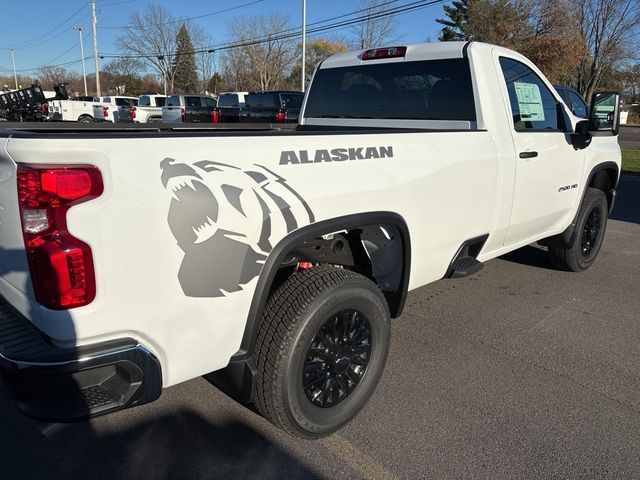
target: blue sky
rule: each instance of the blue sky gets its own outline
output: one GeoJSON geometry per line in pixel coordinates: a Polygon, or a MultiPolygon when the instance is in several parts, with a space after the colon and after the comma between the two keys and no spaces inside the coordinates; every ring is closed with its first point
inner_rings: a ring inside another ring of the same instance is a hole
{"type": "MultiPolygon", "coordinates": [[[[46,64],[61,65],[76,71],[81,71],[80,59],[79,32],[72,28],[77,25],[85,29],[84,36],[85,57],[92,54],[91,22],[91,8],[89,0],[28,0],[28,14],[25,14],[25,3],[15,0],[2,0],[0,9],[4,21],[0,33],[0,75],[12,74],[11,51],[13,47],[18,74],[32,74],[29,70],[46,64]]],[[[120,32],[117,27],[126,25],[130,13],[135,10],[142,10],[151,3],[162,5],[179,18],[186,18],[207,15],[194,21],[213,37],[216,44],[229,40],[226,24],[229,20],[257,15],[280,14],[288,15],[292,26],[300,26],[302,0],[179,0],[97,0],[98,16],[98,48],[101,53],[117,53],[115,39],[120,32]]],[[[399,43],[414,43],[437,39],[439,29],[435,19],[443,17],[442,3],[397,15],[397,30],[399,43]]],[[[307,0],[307,24],[358,11],[358,0],[307,0]]],[[[325,36],[338,35],[348,36],[351,32],[347,28],[321,34],[325,36]]],[[[397,6],[409,4],[415,0],[396,0],[392,5],[397,6]]],[[[93,62],[87,64],[88,72],[93,70],[93,62]]]]}

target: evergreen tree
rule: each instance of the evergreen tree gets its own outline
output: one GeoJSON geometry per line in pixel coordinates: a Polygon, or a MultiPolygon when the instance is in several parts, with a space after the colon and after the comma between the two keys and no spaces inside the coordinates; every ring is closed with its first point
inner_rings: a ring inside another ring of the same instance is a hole
{"type": "Polygon", "coordinates": [[[444,8],[445,13],[449,20],[445,19],[438,19],[435,21],[444,26],[441,31],[439,38],[440,41],[452,41],[469,40],[468,36],[465,32],[465,28],[468,20],[469,0],[454,0],[451,5],[445,5],[444,8]]]}
{"type": "Polygon", "coordinates": [[[192,44],[189,31],[184,23],[179,30],[176,37],[176,54],[173,61],[174,75],[174,91],[188,93],[196,93],[198,88],[198,79],[196,63],[193,44],[192,44]]]}

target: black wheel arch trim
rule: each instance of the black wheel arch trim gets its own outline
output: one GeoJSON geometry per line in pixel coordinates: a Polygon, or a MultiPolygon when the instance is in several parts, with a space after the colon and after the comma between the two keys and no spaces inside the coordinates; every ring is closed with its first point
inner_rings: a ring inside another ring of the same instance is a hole
{"type": "Polygon", "coordinates": [[[616,173],[616,179],[610,192],[604,192],[609,203],[609,215],[611,214],[614,206],[616,195],[616,190],[620,176],[620,170],[618,165],[612,161],[605,161],[594,166],[590,172],[585,183],[576,214],[570,225],[561,233],[538,241],[539,245],[558,248],[567,248],[571,246],[575,239],[575,229],[577,217],[588,188],[594,178],[599,172],[607,170],[614,169],[616,173]]]}
{"type": "Polygon", "coordinates": [[[403,248],[403,265],[399,296],[395,301],[391,301],[389,306],[392,318],[396,318],[402,313],[408,290],[410,270],[411,252],[410,236],[408,227],[403,217],[393,212],[377,211],[343,216],[316,222],[296,230],[285,237],[276,245],[267,259],[258,279],[246,323],[240,351],[234,355],[234,359],[245,358],[253,353],[260,314],[266,304],[269,293],[277,272],[285,257],[292,249],[303,242],[325,234],[344,229],[350,229],[370,225],[385,224],[392,225],[397,228],[400,234],[403,248]]]}

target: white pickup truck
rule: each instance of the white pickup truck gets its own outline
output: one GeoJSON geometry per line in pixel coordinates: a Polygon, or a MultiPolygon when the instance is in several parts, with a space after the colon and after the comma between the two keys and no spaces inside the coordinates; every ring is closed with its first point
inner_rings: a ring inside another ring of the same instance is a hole
{"type": "Polygon", "coordinates": [[[619,109],[618,94],[596,94],[588,121],[572,115],[545,76],[525,57],[504,48],[475,42],[424,44],[342,53],[325,60],[316,70],[295,131],[253,131],[158,127],[73,129],[50,126],[12,127],[0,131],[0,359],[6,384],[23,414],[52,421],[72,421],[151,402],[167,387],[210,372],[215,382],[292,434],[312,439],[331,433],[355,416],[375,390],[388,354],[391,319],[400,316],[408,291],[437,280],[474,274],[488,260],[536,241],[549,247],[550,261],[562,270],[581,271],[592,265],[601,247],[618,180],[621,158],[617,140],[619,109]]]}
{"type": "Polygon", "coordinates": [[[49,115],[49,119],[53,121],[75,121],[85,123],[89,123],[94,121],[94,111],[93,107],[94,103],[101,100],[97,97],[92,101],[80,100],[53,100],[48,102],[49,115]]]}
{"type": "Polygon", "coordinates": [[[102,98],[102,102],[93,104],[93,113],[94,121],[99,122],[109,122],[114,123],[119,121],[119,115],[118,108],[125,106],[138,105],[138,97],[116,96],[107,96],[102,98]]]}
{"type": "Polygon", "coordinates": [[[118,107],[119,117],[119,122],[128,123],[153,123],[162,121],[162,108],[165,104],[167,98],[165,95],[153,94],[139,96],[138,105],[126,105],[118,107]]]}

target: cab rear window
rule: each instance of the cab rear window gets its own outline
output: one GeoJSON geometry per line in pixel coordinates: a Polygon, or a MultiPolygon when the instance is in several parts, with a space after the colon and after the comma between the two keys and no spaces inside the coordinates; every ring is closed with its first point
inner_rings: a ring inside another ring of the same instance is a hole
{"type": "Polygon", "coordinates": [[[372,65],[358,65],[337,68],[321,69],[316,72],[307,101],[305,116],[309,118],[353,118],[376,119],[429,120],[452,120],[475,121],[476,117],[470,70],[467,59],[446,59],[425,61],[388,63],[372,65]]]}
{"type": "Polygon", "coordinates": [[[264,93],[262,94],[250,94],[245,97],[245,106],[252,108],[279,108],[276,103],[276,95],[269,93],[264,93]]]}

